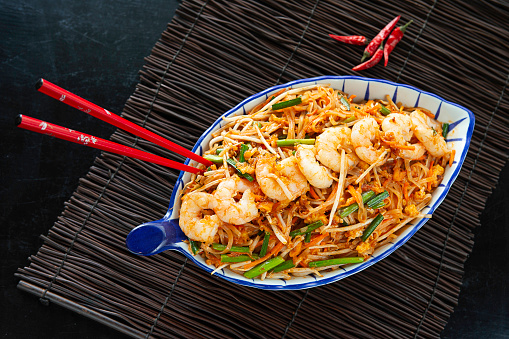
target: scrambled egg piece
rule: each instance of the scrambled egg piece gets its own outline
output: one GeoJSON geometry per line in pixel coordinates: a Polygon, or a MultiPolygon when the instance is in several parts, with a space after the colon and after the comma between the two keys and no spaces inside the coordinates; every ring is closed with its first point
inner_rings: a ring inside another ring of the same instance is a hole
{"type": "Polygon", "coordinates": [[[393,180],[398,182],[403,180],[404,179],[406,175],[406,171],[405,170],[401,170],[399,167],[395,169],[393,175],[393,180]]]}
{"type": "Polygon", "coordinates": [[[418,215],[419,213],[419,212],[416,207],[415,204],[409,204],[411,205],[407,205],[404,210],[407,215],[411,217],[414,217],[418,215]]]}
{"type": "Polygon", "coordinates": [[[360,228],[354,230],[352,230],[345,232],[345,236],[349,239],[347,240],[350,241],[354,239],[362,236],[363,232],[364,231],[360,228]]]}
{"type": "Polygon", "coordinates": [[[239,170],[243,173],[247,173],[252,175],[253,174],[255,173],[255,168],[249,164],[244,162],[245,163],[238,162],[236,165],[239,170]]]}
{"type": "Polygon", "coordinates": [[[362,254],[371,250],[373,250],[372,249],[371,245],[367,242],[360,242],[358,246],[356,247],[356,251],[360,254],[362,254]]]}
{"type": "Polygon", "coordinates": [[[443,175],[445,170],[442,166],[438,165],[434,165],[431,170],[431,175],[429,175],[433,178],[432,185],[432,186],[437,187],[439,184],[439,180],[441,180],[441,178],[439,179],[438,177],[443,175]]]}
{"type": "Polygon", "coordinates": [[[267,213],[271,212],[274,204],[273,202],[264,201],[257,204],[257,208],[263,213],[267,213]]]}

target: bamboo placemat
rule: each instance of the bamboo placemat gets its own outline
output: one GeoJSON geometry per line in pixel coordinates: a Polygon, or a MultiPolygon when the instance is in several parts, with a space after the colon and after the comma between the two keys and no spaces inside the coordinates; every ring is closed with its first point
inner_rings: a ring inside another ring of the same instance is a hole
{"type": "MultiPolygon", "coordinates": [[[[342,75],[353,74],[351,67],[358,63],[362,48],[339,44],[329,38],[328,34],[363,34],[373,37],[383,25],[400,13],[402,21],[415,20],[392,55],[388,68],[380,65],[360,75],[410,84],[467,107],[475,113],[476,124],[469,152],[461,172],[446,199],[426,225],[405,245],[380,263],[345,280],[309,290],[276,292],[259,290],[235,285],[205,273],[181,255],[172,251],[150,257],[136,257],[125,250],[125,237],[132,228],[144,222],[159,219],[165,214],[177,172],[158,166],[109,154],[98,157],[44,240],[43,245],[27,267],[18,269],[19,287],[40,297],[43,302],[53,302],[85,315],[134,337],[412,337],[438,337],[457,302],[465,261],[473,244],[473,230],[479,223],[479,216],[507,158],[509,110],[506,87],[508,82],[509,8],[508,3],[486,2],[460,3],[421,1],[403,3],[394,0],[374,2],[298,1],[210,1],[190,0],[184,2],[147,59],[138,86],[126,104],[123,116],[190,149],[201,134],[218,116],[248,96],[273,85],[295,79],[330,74],[342,75]]],[[[118,130],[111,136],[112,140],[183,162],[181,157],[118,130]]]]}

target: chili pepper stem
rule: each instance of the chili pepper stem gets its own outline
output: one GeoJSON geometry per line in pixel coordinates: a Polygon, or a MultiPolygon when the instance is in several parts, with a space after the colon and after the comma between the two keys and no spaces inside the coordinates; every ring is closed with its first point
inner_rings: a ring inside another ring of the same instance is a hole
{"type": "Polygon", "coordinates": [[[400,28],[401,32],[405,33],[406,29],[413,21],[414,20],[410,20],[410,21],[401,27],[400,28]]]}
{"type": "Polygon", "coordinates": [[[371,55],[370,53],[365,51],[363,54],[363,55],[361,59],[361,63],[364,62],[365,59],[371,56],[371,55]]]}

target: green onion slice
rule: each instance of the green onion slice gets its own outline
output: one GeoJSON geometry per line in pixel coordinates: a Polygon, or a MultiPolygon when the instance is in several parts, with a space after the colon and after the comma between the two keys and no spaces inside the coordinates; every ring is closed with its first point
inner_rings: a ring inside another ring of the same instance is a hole
{"type": "Polygon", "coordinates": [[[270,233],[269,232],[265,232],[265,234],[264,238],[260,252],[260,256],[262,257],[265,256],[267,251],[270,237],[270,233]]]}
{"type": "Polygon", "coordinates": [[[308,265],[310,267],[322,267],[334,265],[349,264],[356,263],[360,263],[364,261],[364,257],[345,257],[343,258],[337,258],[325,260],[309,262],[308,265]]]}
{"type": "MultiPolygon", "coordinates": [[[[342,208],[338,211],[338,212],[341,218],[344,218],[352,213],[357,211],[359,207],[357,203],[354,203],[350,205],[342,208]]],[[[369,191],[363,192],[361,195],[364,204],[370,201],[376,194],[372,191],[371,190],[369,191]]]]}
{"type": "MultiPolygon", "coordinates": [[[[236,252],[245,253],[249,253],[250,251],[249,247],[236,246],[232,246],[230,250],[230,252],[236,252]]],[[[213,242],[212,247],[213,249],[219,251],[223,251],[225,250],[227,246],[222,244],[214,243],[213,242]]]]}
{"type": "Polygon", "coordinates": [[[208,160],[214,163],[218,164],[222,164],[223,162],[223,158],[219,156],[210,154],[205,154],[203,157],[208,160]]]}
{"type": "Polygon", "coordinates": [[[340,121],[345,124],[352,122],[356,119],[356,116],[351,116],[347,118],[345,118],[344,120],[340,121]]]}
{"type": "Polygon", "coordinates": [[[195,241],[194,241],[190,239],[190,241],[189,239],[191,249],[193,254],[196,255],[199,251],[201,248],[201,242],[195,241]]]}
{"type": "Polygon", "coordinates": [[[388,197],[389,197],[389,193],[386,191],[383,192],[377,195],[366,203],[369,208],[373,208],[375,206],[379,205],[380,203],[381,202],[388,197]]]}
{"type": "Polygon", "coordinates": [[[278,103],[272,105],[272,110],[278,110],[294,106],[299,104],[302,103],[302,99],[299,97],[297,98],[285,101],[278,103]]]}
{"type": "Polygon", "coordinates": [[[381,114],[385,116],[389,115],[390,113],[391,115],[391,111],[388,108],[381,104],[380,103],[381,108],[380,109],[381,114]]]}
{"type": "Polygon", "coordinates": [[[350,104],[347,100],[342,94],[338,92],[339,97],[340,95],[340,100],[343,106],[345,106],[346,110],[350,111],[351,109],[350,104]]]}
{"type": "Polygon", "coordinates": [[[244,273],[245,278],[254,278],[262,274],[263,273],[272,269],[279,265],[285,261],[281,256],[279,256],[268,260],[261,264],[244,273]]]}
{"type": "Polygon", "coordinates": [[[290,233],[290,237],[292,237],[292,238],[298,235],[302,235],[305,234],[310,233],[316,229],[324,225],[322,221],[320,220],[319,220],[297,230],[291,231],[290,233]]]}
{"type": "Polygon", "coordinates": [[[291,260],[287,260],[274,268],[273,273],[277,273],[291,268],[295,267],[293,260],[289,259],[291,260]]]}
{"type": "Polygon", "coordinates": [[[443,123],[442,128],[443,129],[442,134],[445,139],[449,131],[449,125],[450,127],[449,123],[443,123]]]}
{"type": "Polygon", "coordinates": [[[308,233],[306,233],[305,238],[305,243],[309,243],[311,240],[311,235],[312,233],[310,232],[308,233]]]}
{"type": "Polygon", "coordinates": [[[240,169],[237,168],[235,160],[229,158],[225,161],[230,165],[236,170],[239,175],[239,176],[243,177],[252,182],[254,179],[251,175],[247,173],[243,173],[240,169]]]}
{"type": "Polygon", "coordinates": [[[246,255],[233,256],[229,256],[226,254],[222,254],[221,257],[221,262],[237,263],[240,262],[255,260],[259,258],[258,255],[254,254],[252,256],[246,255]]]}
{"type": "Polygon", "coordinates": [[[384,218],[382,214],[378,214],[373,220],[370,224],[365,230],[361,238],[362,240],[363,241],[367,241],[366,240],[372,233],[376,228],[383,220],[384,218]]]}
{"type": "Polygon", "coordinates": [[[289,147],[294,146],[298,144],[314,145],[315,141],[315,139],[285,139],[281,140],[277,140],[277,146],[280,147],[289,147]]]}
{"type": "Polygon", "coordinates": [[[240,149],[239,162],[245,162],[244,153],[251,148],[251,146],[243,143],[242,145],[241,143],[240,149]]]}

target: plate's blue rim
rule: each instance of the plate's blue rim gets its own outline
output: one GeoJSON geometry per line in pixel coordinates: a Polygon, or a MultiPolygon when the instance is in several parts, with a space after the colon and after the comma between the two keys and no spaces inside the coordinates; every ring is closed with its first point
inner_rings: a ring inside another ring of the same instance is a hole
{"type": "MultiPolygon", "coordinates": [[[[413,86],[405,84],[401,84],[386,80],[361,77],[357,76],[326,76],[316,77],[296,80],[284,84],[273,86],[261,92],[255,94],[247,98],[220,116],[200,137],[191,151],[196,152],[204,138],[220,123],[222,118],[229,115],[247,103],[268,93],[280,89],[302,83],[325,80],[329,79],[334,80],[344,80],[349,79],[373,82],[385,83],[393,86],[408,88],[435,98],[442,102],[456,107],[466,112],[469,118],[469,124],[465,140],[465,146],[461,155],[460,159],[457,159],[457,166],[451,176],[450,180],[434,204],[428,207],[431,209],[427,212],[432,214],[443,201],[447,195],[450,188],[456,179],[463,164],[468,151],[475,124],[475,116],[470,110],[462,106],[446,100],[435,94],[421,90],[413,86]]],[[[258,284],[254,278],[252,282],[234,278],[224,275],[217,275],[221,278],[236,284],[260,289],[271,290],[297,290],[310,288],[328,284],[342,279],[359,272],[382,260],[391,254],[405,243],[426,223],[428,219],[421,219],[405,237],[397,239],[396,243],[391,243],[393,246],[382,254],[359,264],[345,272],[341,272],[329,278],[320,278],[317,280],[301,284],[283,285],[258,284]]],[[[173,203],[175,200],[180,183],[185,172],[181,171],[179,176],[175,184],[171,197],[168,211],[163,219],[167,220],[171,217],[173,203]]],[[[201,268],[210,273],[212,269],[195,259],[193,255],[180,247],[173,248],[179,251],[191,260],[201,268]]],[[[187,158],[184,164],[189,164],[191,160],[187,158]]]]}

